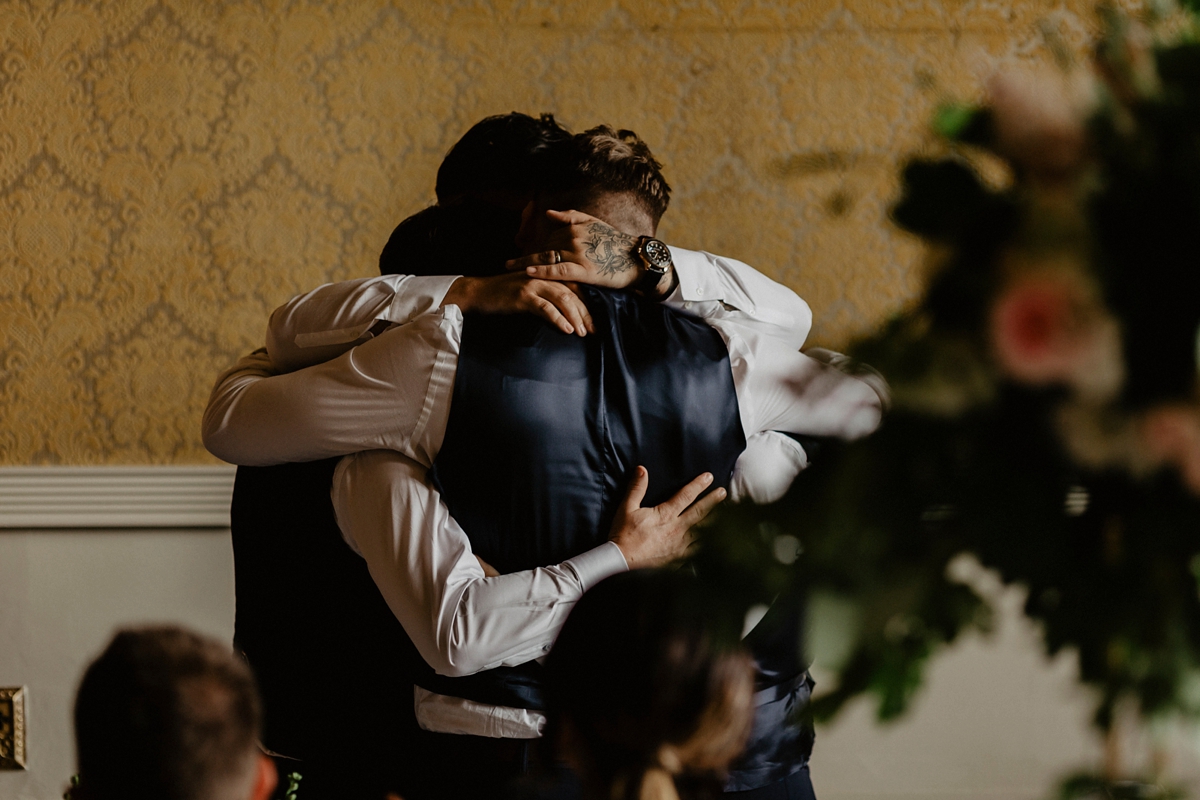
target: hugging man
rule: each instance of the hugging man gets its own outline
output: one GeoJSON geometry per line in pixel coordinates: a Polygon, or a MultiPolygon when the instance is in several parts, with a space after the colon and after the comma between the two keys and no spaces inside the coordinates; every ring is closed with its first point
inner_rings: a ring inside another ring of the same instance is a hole
{"type": "MultiPolygon", "coordinates": [[[[854,437],[874,429],[881,401],[871,388],[798,353],[810,323],[807,307],[793,293],[737,261],[665,246],[652,238],[670,193],[650,152],[634,135],[600,127],[548,148],[553,158],[517,233],[530,260],[556,267],[567,256],[578,261],[573,278],[613,287],[554,294],[540,277],[518,273],[481,278],[390,276],[322,287],[289,303],[272,317],[268,354],[245,362],[220,380],[206,417],[206,442],[215,454],[239,463],[294,461],[352,453],[334,468],[332,497],[342,535],[366,559],[372,578],[423,659],[441,675],[418,677],[415,699],[420,726],[443,737],[433,751],[502,762],[511,742],[539,734],[538,666],[575,598],[601,578],[638,564],[618,535],[630,518],[653,513],[648,564],[678,552],[684,528],[720,497],[715,493],[684,512],[699,487],[687,480],[703,469],[742,494],[768,496],[776,487],[755,486],[754,476],[794,475],[805,462],[804,450],[787,434],[854,437]],[[463,310],[495,313],[533,310],[578,335],[573,337],[534,318],[464,315],[463,310]],[[657,509],[639,509],[634,501],[645,490],[657,509]],[[326,359],[306,369],[271,377],[272,368],[294,368],[326,359]],[[507,574],[489,577],[480,557],[507,574]],[[554,215],[562,207],[590,213],[554,215]]],[[[759,737],[755,765],[734,772],[731,790],[807,781],[805,739],[769,726],[759,737]]],[[[773,670],[759,694],[763,704],[792,709],[808,695],[802,664],[773,670]]]]}

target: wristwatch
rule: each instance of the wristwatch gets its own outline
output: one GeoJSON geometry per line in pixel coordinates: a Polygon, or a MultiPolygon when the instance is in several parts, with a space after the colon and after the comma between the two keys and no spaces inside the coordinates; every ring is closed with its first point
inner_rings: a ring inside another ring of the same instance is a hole
{"type": "Polygon", "coordinates": [[[646,293],[655,290],[663,277],[671,270],[673,263],[670,251],[667,245],[660,240],[649,236],[640,236],[633,251],[642,263],[643,272],[636,284],[636,288],[639,292],[646,293]]]}

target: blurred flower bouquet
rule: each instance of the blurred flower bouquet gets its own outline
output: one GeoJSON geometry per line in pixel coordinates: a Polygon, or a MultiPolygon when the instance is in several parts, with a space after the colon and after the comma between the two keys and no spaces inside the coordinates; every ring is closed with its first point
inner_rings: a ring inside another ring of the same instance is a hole
{"type": "MultiPolygon", "coordinates": [[[[702,539],[701,568],[723,575],[745,605],[764,601],[795,581],[809,593],[809,650],[837,683],[813,704],[817,717],[828,717],[857,694],[874,694],[882,719],[902,713],[917,688],[927,656],[968,628],[987,628],[987,606],[964,581],[965,555],[1028,589],[1027,614],[1039,622],[1047,650],[1077,649],[1082,681],[1098,689],[1097,726],[1109,730],[1116,707],[1134,700],[1142,717],[1200,716],[1200,296],[1200,22],[1176,12],[1172,43],[1155,39],[1153,14],[1136,20],[1102,6],[1105,31],[1092,64],[996,75],[984,107],[944,107],[935,119],[940,151],[908,162],[893,220],[929,244],[928,285],[919,303],[852,348],[852,356],[879,369],[892,385],[894,406],[879,433],[861,443],[824,449],[782,502],[729,508],[702,539]],[[801,557],[780,557],[779,541],[803,543],[801,557]]],[[[1122,771],[1112,755],[1111,778],[1122,771]]]]}

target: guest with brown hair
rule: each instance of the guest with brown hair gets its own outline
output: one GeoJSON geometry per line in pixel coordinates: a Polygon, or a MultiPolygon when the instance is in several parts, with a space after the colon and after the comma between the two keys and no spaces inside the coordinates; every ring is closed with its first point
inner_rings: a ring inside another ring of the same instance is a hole
{"type": "Polygon", "coordinates": [[[86,669],[74,706],[79,782],[70,795],[77,800],[267,800],[277,784],[276,766],[257,748],[261,729],[261,706],[251,670],[222,643],[174,626],[120,630],[102,654],[86,669]]]}
{"type": "Polygon", "coordinates": [[[572,611],[546,663],[545,680],[549,738],[557,754],[580,776],[583,800],[673,800],[720,796],[728,767],[744,747],[754,714],[754,665],[730,626],[722,630],[692,575],[671,570],[638,570],[608,578],[583,596],[572,611]]]}

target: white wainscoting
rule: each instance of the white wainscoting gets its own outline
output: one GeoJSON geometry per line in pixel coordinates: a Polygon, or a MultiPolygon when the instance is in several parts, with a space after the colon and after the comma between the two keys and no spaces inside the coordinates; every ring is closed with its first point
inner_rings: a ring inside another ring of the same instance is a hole
{"type": "Polygon", "coordinates": [[[49,528],[68,529],[93,528],[223,528],[229,526],[229,512],[235,469],[231,466],[117,466],[71,467],[46,466],[42,467],[0,467],[0,528],[13,529],[49,528]]]}

